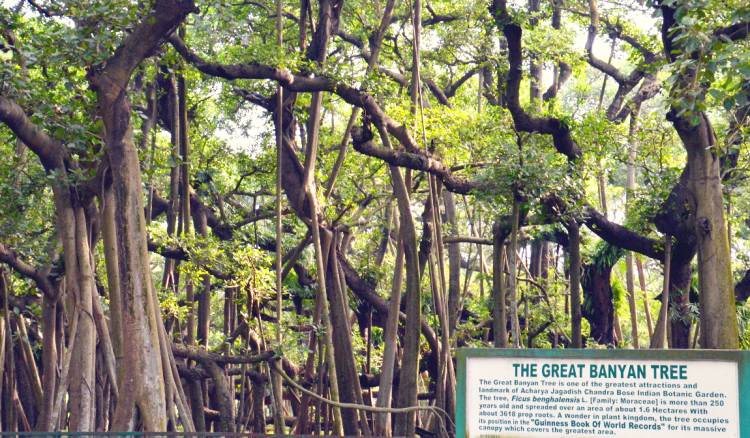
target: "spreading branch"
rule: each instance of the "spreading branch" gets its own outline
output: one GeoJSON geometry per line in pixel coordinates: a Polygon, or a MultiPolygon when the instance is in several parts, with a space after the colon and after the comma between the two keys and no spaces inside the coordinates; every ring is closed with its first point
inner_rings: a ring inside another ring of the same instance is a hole
{"type": "Polygon", "coordinates": [[[411,151],[395,150],[375,145],[372,139],[372,133],[367,129],[355,128],[352,135],[354,149],[363,154],[381,159],[389,164],[416,170],[428,172],[440,178],[447,189],[455,193],[467,194],[475,189],[480,188],[480,184],[453,175],[450,169],[439,160],[422,151],[411,151]]]}
{"type": "Polygon", "coordinates": [[[613,245],[621,248],[639,253],[656,260],[663,260],[663,249],[658,241],[644,236],[621,225],[610,221],[603,215],[591,207],[585,209],[584,222],[590,230],[607,242],[613,245]]]}
{"type": "Polygon", "coordinates": [[[578,145],[572,137],[569,126],[560,119],[552,117],[534,117],[525,112],[520,103],[520,88],[523,72],[522,35],[522,28],[517,24],[513,23],[507,11],[505,0],[495,0],[490,8],[498,27],[502,29],[507,41],[509,68],[506,86],[506,99],[507,107],[513,119],[515,128],[519,131],[551,135],[556,150],[567,157],[569,161],[575,161],[581,157],[582,153],[578,145]]]}
{"type": "Polygon", "coordinates": [[[324,75],[311,77],[292,73],[288,70],[273,67],[257,63],[229,64],[219,64],[206,61],[186,46],[183,41],[175,36],[171,36],[170,41],[180,55],[197,69],[205,74],[230,80],[247,79],[262,79],[275,81],[289,91],[298,92],[330,92],[336,94],[349,104],[363,109],[375,124],[384,128],[408,150],[419,150],[418,145],[406,128],[388,116],[380,107],[373,96],[365,92],[334,80],[324,75]]]}
{"type": "Polygon", "coordinates": [[[1,243],[0,244],[0,261],[6,264],[20,275],[34,281],[39,289],[46,295],[51,298],[56,297],[56,288],[48,276],[50,270],[47,268],[37,268],[26,262],[11,248],[1,243]]]}
{"type": "Polygon", "coordinates": [[[172,350],[175,357],[186,358],[202,362],[209,361],[220,364],[249,364],[265,362],[272,360],[276,355],[272,350],[255,355],[226,355],[208,351],[200,347],[182,344],[172,343],[172,350]]]}
{"type": "Polygon", "coordinates": [[[39,158],[45,168],[49,171],[64,168],[64,162],[67,157],[67,153],[66,149],[61,142],[51,137],[42,129],[32,122],[23,109],[14,101],[4,96],[0,95],[0,121],[7,125],[23,143],[29,147],[39,158]]]}

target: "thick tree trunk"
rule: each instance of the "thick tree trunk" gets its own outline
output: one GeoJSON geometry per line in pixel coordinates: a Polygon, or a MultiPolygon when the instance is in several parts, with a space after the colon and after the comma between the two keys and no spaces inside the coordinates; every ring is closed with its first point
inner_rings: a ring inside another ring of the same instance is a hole
{"type": "MultiPolygon", "coordinates": [[[[46,389],[43,394],[44,398],[40,414],[35,429],[38,431],[50,431],[55,429],[52,423],[52,418],[54,407],[54,389],[57,383],[57,347],[56,343],[57,317],[57,297],[51,298],[45,294],[43,297],[42,311],[43,323],[43,335],[42,358],[43,369],[42,384],[46,389]]],[[[3,321],[0,318],[0,338],[2,338],[3,321]]],[[[4,340],[0,342],[0,356],[2,356],[2,346],[4,340]]],[[[3,370],[2,364],[0,366],[0,376],[3,370]]]]}
{"type": "Polygon", "coordinates": [[[676,310],[679,317],[669,321],[670,325],[670,347],[674,349],[685,349],[690,348],[690,339],[691,323],[688,306],[690,302],[691,280],[692,268],[689,260],[686,262],[677,257],[673,256],[670,268],[670,299],[672,304],[676,310]]]}
{"type": "Polygon", "coordinates": [[[599,344],[615,344],[615,328],[613,298],[613,293],[611,285],[611,273],[613,266],[590,263],[583,266],[582,287],[586,304],[582,310],[582,315],[589,321],[590,329],[590,337],[599,344]]]}
{"type": "Polygon", "coordinates": [[[106,152],[110,167],[116,208],[115,213],[122,314],[123,352],[129,359],[128,366],[124,369],[121,393],[112,423],[112,430],[132,430],[134,410],[137,406],[144,431],[165,431],[167,426],[164,373],[161,352],[159,329],[160,317],[158,303],[152,283],[144,214],[142,180],[131,120],[131,109],[127,93],[130,77],[137,66],[159,46],[164,40],[195,7],[191,0],[157,0],[147,16],[125,38],[108,61],[90,72],[89,81],[97,93],[99,109],[104,125],[106,152]]]}
{"type": "Polygon", "coordinates": [[[735,306],[734,284],[731,269],[731,261],[723,203],[723,194],[720,173],[719,158],[715,151],[715,142],[708,123],[705,119],[698,129],[709,131],[699,137],[693,130],[687,132],[689,136],[681,136],[688,153],[692,209],[695,213],[695,230],[698,240],[698,264],[700,291],[701,343],[702,348],[735,349],[739,347],[739,338],[735,306]],[[711,138],[704,142],[695,142],[696,138],[711,138]]]}
{"type": "Polygon", "coordinates": [[[123,373],[122,396],[119,403],[113,421],[113,430],[130,430],[132,426],[133,407],[137,405],[145,429],[149,431],[166,431],[166,418],[163,374],[159,343],[155,303],[147,247],[140,167],[132,135],[132,127],[130,121],[130,106],[124,90],[100,90],[99,95],[105,125],[107,150],[112,172],[115,197],[116,234],[118,238],[118,257],[122,300],[123,352],[128,358],[128,364],[123,373]]]}
{"type": "MultiPolygon", "coordinates": [[[[700,283],[701,347],[711,349],[736,349],[740,345],[735,305],[734,287],[731,269],[731,257],[724,211],[720,160],[716,138],[706,113],[695,110],[689,116],[681,114],[684,110],[673,106],[666,116],[671,121],[680,138],[687,153],[689,199],[695,235],[697,239],[699,284],[700,283]]],[[[687,59],[701,54],[685,51],[684,42],[677,39],[682,34],[675,29],[677,22],[676,5],[669,2],[657,2],[662,14],[661,34],[666,56],[672,62],[683,56],[687,59]]],[[[706,90],[700,81],[698,67],[692,65],[680,70],[675,82],[674,92],[689,105],[701,97],[706,90]],[[687,90],[691,90],[689,94],[683,94],[687,90]]]]}

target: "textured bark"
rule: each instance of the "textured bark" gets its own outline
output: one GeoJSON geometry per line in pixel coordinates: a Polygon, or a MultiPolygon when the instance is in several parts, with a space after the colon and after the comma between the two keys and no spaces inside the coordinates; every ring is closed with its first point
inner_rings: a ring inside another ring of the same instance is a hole
{"type": "Polygon", "coordinates": [[[113,430],[127,430],[131,428],[132,409],[138,405],[146,430],[161,431],[166,429],[166,418],[163,375],[159,344],[154,293],[151,281],[142,198],[142,185],[138,161],[129,118],[130,109],[125,92],[105,96],[100,92],[101,107],[105,109],[104,119],[107,130],[108,155],[112,168],[116,207],[115,216],[117,225],[116,232],[118,239],[118,257],[122,303],[123,352],[128,358],[128,366],[124,369],[122,387],[125,396],[119,401],[113,422],[113,430]]]}
{"type": "MultiPolygon", "coordinates": [[[[377,399],[377,407],[390,407],[397,360],[396,356],[398,345],[398,332],[401,298],[401,293],[404,274],[404,248],[398,216],[394,216],[394,227],[398,235],[394,272],[391,284],[391,295],[388,307],[387,319],[384,330],[384,347],[380,378],[378,383],[379,391],[377,399]]],[[[391,428],[391,413],[381,413],[376,416],[373,429],[376,435],[390,436],[391,428]]]]}
{"type": "MultiPolygon", "coordinates": [[[[352,331],[349,321],[349,309],[344,295],[346,291],[342,289],[339,279],[339,268],[336,255],[336,249],[338,240],[336,235],[327,233],[321,233],[322,237],[323,253],[327,256],[325,281],[327,282],[326,290],[330,307],[330,317],[333,331],[332,335],[334,347],[336,354],[336,370],[338,378],[340,402],[362,404],[361,391],[355,361],[351,335],[352,331]]],[[[360,433],[360,429],[357,410],[347,409],[341,411],[346,435],[355,435],[360,433]]]]}
{"type": "Polygon", "coordinates": [[[123,372],[122,392],[113,421],[113,430],[132,430],[133,410],[137,405],[145,431],[166,431],[166,410],[163,365],[161,360],[158,321],[155,293],[151,281],[144,213],[141,173],[133,133],[127,89],[132,72],[195,7],[191,0],[164,0],[156,2],[151,12],[125,39],[105,65],[90,72],[89,80],[98,97],[99,109],[104,123],[106,151],[112,174],[112,184],[116,204],[115,215],[122,308],[123,350],[129,358],[129,365],[123,372]]]}
{"type": "Polygon", "coordinates": [[[62,234],[64,257],[66,268],[66,291],[73,302],[73,311],[78,314],[78,327],[72,349],[70,381],[71,431],[90,431],[95,429],[92,414],[94,407],[96,330],[94,325],[92,303],[95,286],[90,261],[89,240],[87,224],[82,206],[73,204],[73,199],[67,188],[61,188],[56,191],[56,202],[58,211],[64,224],[64,228],[58,228],[62,234]]]}
{"type": "MultiPolygon", "coordinates": [[[[707,116],[699,111],[696,115],[698,120],[691,120],[680,114],[679,109],[673,107],[667,116],[674,126],[688,155],[690,206],[694,216],[693,222],[694,232],[697,239],[701,321],[701,348],[733,349],[739,347],[739,338],[735,307],[734,285],[732,281],[731,260],[724,211],[720,166],[715,135],[707,116]]],[[[666,55],[674,62],[678,56],[694,56],[693,52],[684,54],[677,39],[679,33],[673,30],[676,22],[674,5],[663,2],[658,2],[663,17],[661,32],[666,55]]],[[[694,66],[680,72],[676,82],[677,92],[681,87],[689,88],[698,74],[694,66]]],[[[680,96],[687,101],[692,98],[687,96],[680,96]]]]}
{"type": "Polygon", "coordinates": [[[663,264],[663,285],[661,297],[661,305],[656,327],[651,342],[651,348],[661,349],[668,348],[667,335],[668,315],[670,288],[670,280],[671,248],[672,244],[670,235],[665,235],[665,254],[663,264]]]}
{"type": "Polygon", "coordinates": [[[520,208],[520,199],[514,195],[512,210],[511,221],[512,226],[510,239],[510,243],[507,249],[507,259],[509,268],[507,297],[509,297],[509,304],[511,324],[511,335],[512,343],[514,348],[520,348],[521,342],[521,338],[518,311],[518,299],[516,287],[517,283],[517,262],[518,240],[520,208]]]}
{"type": "MultiPolygon", "coordinates": [[[[723,195],[718,156],[708,146],[713,145],[714,140],[699,142],[693,141],[704,137],[691,130],[687,130],[681,137],[687,149],[690,172],[690,185],[692,194],[691,205],[695,212],[695,230],[698,240],[698,263],[700,290],[701,328],[701,347],[706,348],[739,348],[739,336],[735,311],[735,299],[729,247],[723,204],[723,195]]],[[[707,119],[704,119],[703,130],[710,130],[707,119]]]]}
{"type": "Polygon", "coordinates": [[[587,264],[583,266],[582,285],[585,305],[582,310],[582,316],[588,320],[590,325],[590,337],[599,344],[615,344],[614,329],[614,317],[613,294],[611,283],[611,271],[613,266],[605,266],[594,264],[587,264]]]}
{"type": "MultiPolygon", "coordinates": [[[[57,298],[51,298],[45,295],[43,298],[43,305],[42,309],[43,323],[42,365],[43,369],[42,382],[43,387],[48,389],[43,394],[43,403],[41,407],[41,411],[34,430],[41,431],[48,431],[53,430],[52,418],[54,407],[54,389],[57,383],[57,346],[56,342],[57,318],[57,298]]],[[[0,318],[0,338],[2,338],[3,322],[0,318]]],[[[3,341],[0,341],[0,356],[3,356],[3,341]]],[[[3,371],[3,367],[0,363],[0,375],[3,371]]]]}
{"type": "MultiPolygon", "coordinates": [[[[400,170],[394,166],[390,166],[390,171],[398,204],[404,249],[406,272],[405,312],[407,317],[403,339],[404,353],[399,378],[398,407],[415,406],[417,402],[417,384],[420,324],[421,320],[419,253],[417,249],[416,232],[414,222],[410,208],[409,195],[400,170]]],[[[395,435],[411,436],[414,432],[415,413],[396,415],[395,426],[395,435]]],[[[387,138],[382,132],[380,138],[387,138]]]]}
{"type": "Polygon", "coordinates": [[[118,260],[115,215],[115,194],[109,186],[102,195],[101,207],[102,215],[102,235],[110,302],[110,325],[112,345],[116,366],[117,382],[121,382],[122,376],[123,361],[122,312],[120,286],[120,277],[118,269],[118,260]]]}
{"type": "Polygon", "coordinates": [[[573,348],[582,348],[583,344],[581,333],[581,305],[580,290],[581,268],[580,241],[580,232],[578,224],[574,222],[569,222],[567,226],[569,241],[570,275],[570,294],[571,316],[571,336],[573,348]]]}
{"type": "MultiPolygon", "coordinates": [[[[448,268],[449,272],[448,287],[448,314],[451,337],[455,330],[459,316],[461,294],[460,275],[460,264],[461,260],[460,243],[451,241],[448,245],[448,268]]],[[[453,194],[449,191],[444,191],[443,194],[445,209],[446,222],[450,228],[450,235],[458,235],[458,223],[456,217],[456,207],[453,194]]]]}

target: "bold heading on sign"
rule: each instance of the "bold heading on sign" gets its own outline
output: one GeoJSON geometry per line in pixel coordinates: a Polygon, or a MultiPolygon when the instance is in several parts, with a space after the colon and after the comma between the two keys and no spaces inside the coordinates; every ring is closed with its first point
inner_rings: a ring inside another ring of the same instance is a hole
{"type": "Polygon", "coordinates": [[[643,438],[645,431],[659,432],[660,438],[750,438],[750,415],[740,415],[750,411],[750,353],[734,351],[594,350],[531,350],[463,349],[458,355],[457,437],[506,437],[510,438],[589,437],[643,438]]]}
{"type": "Polygon", "coordinates": [[[562,363],[545,363],[540,366],[536,363],[513,363],[514,377],[574,378],[587,377],[593,379],[648,379],[687,380],[687,365],[637,364],[604,364],[600,365],[580,363],[576,364],[562,363]]]}

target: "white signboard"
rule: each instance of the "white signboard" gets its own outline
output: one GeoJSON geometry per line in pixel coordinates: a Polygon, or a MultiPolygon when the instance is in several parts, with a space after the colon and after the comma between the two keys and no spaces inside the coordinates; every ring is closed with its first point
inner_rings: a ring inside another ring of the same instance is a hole
{"type": "Polygon", "coordinates": [[[465,437],[593,437],[646,438],[740,437],[738,366],[736,362],[693,360],[677,361],[657,360],[484,357],[467,357],[465,367],[465,437]]]}

